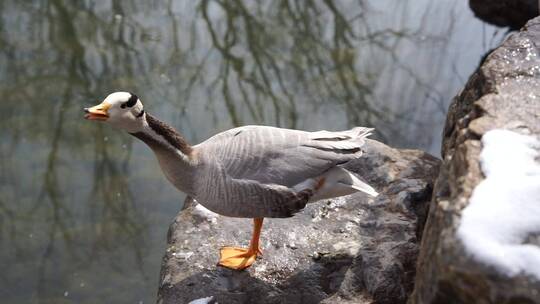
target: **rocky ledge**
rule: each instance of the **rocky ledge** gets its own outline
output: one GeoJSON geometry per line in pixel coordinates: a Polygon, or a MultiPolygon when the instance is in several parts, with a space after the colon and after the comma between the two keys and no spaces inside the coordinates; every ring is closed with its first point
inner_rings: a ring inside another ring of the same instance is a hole
{"type": "Polygon", "coordinates": [[[247,271],[233,271],[216,266],[219,247],[226,245],[240,245],[247,246],[252,228],[252,220],[222,217],[209,212],[198,205],[192,205],[179,213],[169,231],[167,252],[164,258],[158,295],[158,304],[186,303],[290,303],[404,303],[412,291],[420,238],[432,192],[433,183],[438,172],[439,160],[421,151],[394,149],[370,139],[367,144],[365,156],[349,164],[349,168],[360,175],[381,193],[375,200],[361,194],[311,204],[294,217],[286,219],[265,219],[261,238],[264,255],[247,271]]]}
{"type": "MultiPolygon", "coordinates": [[[[522,272],[511,274],[503,273],[496,267],[491,267],[470,257],[475,253],[465,249],[457,231],[463,219],[463,210],[469,206],[473,191],[485,178],[479,161],[482,148],[482,139],[487,132],[494,129],[505,129],[534,138],[540,136],[540,17],[532,20],[518,33],[510,35],[505,42],[488,56],[483,64],[470,78],[464,89],[454,100],[449,110],[444,134],[442,154],[444,159],[436,184],[422,243],[414,292],[409,303],[540,303],[540,281],[522,272]]],[[[540,219],[538,214],[527,214],[535,210],[522,210],[523,206],[519,204],[523,192],[519,192],[509,201],[513,206],[505,210],[505,216],[492,221],[504,232],[517,226],[505,221],[504,217],[526,218],[536,215],[536,224],[540,219]]],[[[523,248],[538,259],[540,255],[540,231],[531,224],[530,235],[512,238],[512,249],[523,248]]],[[[521,161],[508,156],[504,163],[510,166],[521,161]]],[[[491,214],[493,206],[489,201],[484,210],[485,214],[491,214]]],[[[509,257],[500,251],[487,254],[497,254],[506,262],[509,257]]],[[[538,204],[540,197],[527,197],[538,204]]],[[[536,179],[536,185],[540,186],[540,180],[536,179]]],[[[520,262],[526,260],[524,254],[520,262]]],[[[540,265],[527,265],[536,268],[540,265]]],[[[506,183],[499,187],[507,187],[506,183]]]]}

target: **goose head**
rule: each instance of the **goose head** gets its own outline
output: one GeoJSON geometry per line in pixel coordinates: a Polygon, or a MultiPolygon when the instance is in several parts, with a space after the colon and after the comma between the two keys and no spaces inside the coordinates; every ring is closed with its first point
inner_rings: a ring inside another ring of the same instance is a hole
{"type": "Polygon", "coordinates": [[[84,109],[85,113],[85,119],[90,120],[101,121],[110,124],[115,127],[125,130],[130,133],[135,133],[140,131],[144,128],[145,115],[142,102],[140,100],[135,94],[127,92],[116,92],[109,95],[98,105],[84,109]]]}

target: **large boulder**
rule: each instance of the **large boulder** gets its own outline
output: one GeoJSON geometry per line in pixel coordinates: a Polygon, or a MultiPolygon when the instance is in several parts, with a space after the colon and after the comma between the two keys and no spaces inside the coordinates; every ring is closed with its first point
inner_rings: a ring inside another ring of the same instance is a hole
{"type": "Polygon", "coordinates": [[[432,191],[433,182],[438,172],[439,160],[423,152],[414,150],[398,150],[369,139],[364,157],[349,163],[349,168],[360,175],[381,193],[375,200],[361,194],[311,204],[291,219],[265,219],[261,240],[264,256],[246,271],[233,271],[216,266],[219,247],[226,245],[247,245],[252,229],[252,220],[218,216],[193,203],[178,215],[169,230],[167,251],[163,261],[158,298],[158,303],[168,304],[181,303],[259,303],[405,303],[412,290],[420,237],[432,191]]]}
{"type": "MultiPolygon", "coordinates": [[[[491,53],[469,80],[462,92],[454,99],[450,107],[445,127],[442,150],[443,164],[437,180],[421,247],[414,292],[409,303],[540,303],[540,280],[523,272],[510,275],[484,260],[473,257],[478,254],[466,246],[458,232],[463,219],[463,210],[469,206],[471,195],[480,182],[485,179],[479,160],[484,134],[493,129],[505,129],[534,138],[540,136],[540,17],[530,21],[520,32],[510,35],[502,45],[491,53]]],[[[515,249],[524,244],[524,249],[540,253],[540,231],[531,231],[529,237],[513,240],[515,249]]],[[[506,210],[507,216],[525,219],[529,214],[518,205],[520,192],[516,194],[514,207],[506,210]]],[[[501,233],[514,227],[500,218],[501,233]]],[[[490,214],[492,208],[488,203],[484,213],[490,214]]],[[[509,157],[504,163],[517,162],[509,157]]],[[[488,252],[488,254],[500,254],[503,252],[488,252]]]]}
{"type": "Polygon", "coordinates": [[[469,3],[470,7],[478,18],[484,21],[497,26],[506,27],[516,30],[521,28],[529,20],[539,15],[540,14],[539,1],[537,0],[470,0],[469,3]]]}

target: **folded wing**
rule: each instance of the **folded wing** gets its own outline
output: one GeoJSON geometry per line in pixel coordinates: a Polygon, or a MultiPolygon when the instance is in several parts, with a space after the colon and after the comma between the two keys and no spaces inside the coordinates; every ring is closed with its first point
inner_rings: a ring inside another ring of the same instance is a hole
{"type": "Polygon", "coordinates": [[[220,163],[231,178],[251,180],[266,184],[276,184],[291,187],[309,178],[318,176],[334,166],[345,163],[362,155],[361,147],[365,142],[365,138],[371,134],[372,129],[358,127],[350,130],[337,132],[323,131],[311,132],[262,126],[246,126],[229,130],[213,137],[199,145],[215,161],[220,163]]]}

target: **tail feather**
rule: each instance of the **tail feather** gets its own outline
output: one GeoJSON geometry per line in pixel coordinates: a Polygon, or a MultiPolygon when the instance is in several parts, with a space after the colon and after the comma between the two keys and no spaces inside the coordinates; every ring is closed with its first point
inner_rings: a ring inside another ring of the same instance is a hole
{"type": "Polygon", "coordinates": [[[360,137],[365,138],[371,135],[373,134],[371,133],[375,130],[374,128],[360,127],[356,127],[350,130],[351,131],[357,134],[356,135],[355,137],[360,137]]]}
{"type": "Polygon", "coordinates": [[[359,191],[365,193],[374,197],[378,196],[377,191],[366,183],[361,180],[354,174],[343,167],[338,166],[331,169],[322,175],[316,178],[311,178],[295,186],[294,189],[297,191],[308,188],[315,190],[315,195],[309,200],[312,202],[323,199],[327,199],[352,194],[359,191]],[[323,182],[322,187],[318,189],[316,185],[322,180],[323,182]]]}
{"type": "Polygon", "coordinates": [[[352,182],[349,186],[352,188],[370,195],[374,197],[378,196],[379,193],[372,187],[358,178],[356,175],[347,170],[346,170],[352,182]]]}
{"type": "Polygon", "coordinates": [[[360,127],[356,127],[350,130],[342,131],[328,131],[324,130],[311,133],[310,139],[314,140],[331,141],[350,140],[354,140],[358,138],[366,138],[372,134],[373,128],[360,127]]]}
{"type": "Polygon", "coordinates": [[[334,150],[332,149],[341,150],[358,150],[365,144],[365,138],[369,136],[374,129],[372,128],[358,127],[345,131],[331,132],[325,130],[311,133],[310,136],[311,141],[303,145],[321,149],[334,150]]]}

